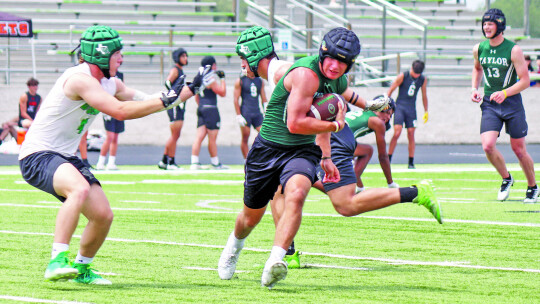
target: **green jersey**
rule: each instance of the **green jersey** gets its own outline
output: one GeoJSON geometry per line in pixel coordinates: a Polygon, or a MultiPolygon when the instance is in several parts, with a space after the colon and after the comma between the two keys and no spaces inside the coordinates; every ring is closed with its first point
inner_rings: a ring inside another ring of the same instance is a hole
{"type": "Polygon", "coordinates": [[[478,51],[478,58],[482,67],[485,81],[484,90],[484,95],[489,97],[494,92],[503,90],[511,86],[517,82],[517,77],[514,65],[511,60],[511,51],[515,44],[505,38],[502,43],[495,47],[490,46],[489,40],[484,41],[479,44],[478,51]]]}
{"type": "Polygon", "coordinates": [[[369,111],[350,111],[352,112],[347,112],[345,116],[345,120],[348,125],[353,133],[355,138],[361,137],[373,132],[368,126],[368,122],[370,117],[376,116],[375,112],[369,111]]]}
{"type": "Polygon", "coordinates": [[[319,79],[319,86],[315,94],[314,98],[326,93],[336,93],[341,94],[347,89],[347,79],[345,75],[335,80],[331,80],[323,76],[319,68],[319,56],[310,56],[298,60],[291,66],[277,84],[273,92],[265,112],[265,117],[259,134],[266,140],[284,145],[295,145],[312,144],[315,140],[315,135],[292,134],[287,127],[287,105],[290,93],[285,89],[283,81],[286,75],[292,70],[298,67],[303,67],[313,70],[317,75],[319,79]]]}

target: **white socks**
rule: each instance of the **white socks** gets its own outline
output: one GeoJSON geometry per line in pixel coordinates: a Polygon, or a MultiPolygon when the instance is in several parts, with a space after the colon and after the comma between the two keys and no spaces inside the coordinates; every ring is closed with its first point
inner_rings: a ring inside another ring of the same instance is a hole
{"type": "Polygon", "coordinates": [[[93,260],[93,258],[85,257],[80,254],[80,252],[79,252],[76,257],[74,263],[83,264],[90,264],[93,260]]]}
{"type": "Polygon", "coordinates": [[[271,252],[269,260],[268,258],[267,265],[271,260],[272,262],[277,261],[282,261],[284,258],[287,251],[287,250],[284,249],[278,246],[273,246],[271,252]]]}
{"type": "Polygon", "coordinates": [[[199,158],[199,156],[193,155],[191,155],[191,164],[196,164],[200,163],[199,158]]]}
{"type": "Polygon", "coordinates": [[[116,157],[117,156],[109,156],[108,161],[108,166],[115,165],[116,157]]]}
{"type": "Polygon", "coordinates": [[[105,166],[106,158],[106,156],[99,155],[98,161],[96,165],[97,166],[105,166]]]}
{"type": "Polygon", "coordinates": [[[219,165],[219,157],[217,156],[215,157],[211,157],[211,164],[215,166],[219,165]]]}
{"type": "Polygon", "coordinates": [[[241,251],[244,245],[245,239],[237,239],[234,234],[234,230],[230,235],[228,239],[226,247],[235,249],[234,250],[234,253],[241,251]]]}
{"type": "Polygon", "coordinates": [[[51,255],[51,259],[52,259],[56,258],[59,253],[70,250],[69,249],[69,244],[57,243],[53,243],[52,251],[51,255]]]}

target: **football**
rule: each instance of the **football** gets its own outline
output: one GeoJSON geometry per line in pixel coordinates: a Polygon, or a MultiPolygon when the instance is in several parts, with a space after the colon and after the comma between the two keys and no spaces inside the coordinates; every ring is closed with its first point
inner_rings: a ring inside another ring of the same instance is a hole
{"type": "Polygon", "coordinates": [[[319,97],[314,98],[310,110],[307,114],[307,116],[326,121],[334,121],[339,109],[338,104],[341,103],[342,107],[345,108],[345,103],[342,96],[338,94],[334,93],[327,93],[319,97]]]}

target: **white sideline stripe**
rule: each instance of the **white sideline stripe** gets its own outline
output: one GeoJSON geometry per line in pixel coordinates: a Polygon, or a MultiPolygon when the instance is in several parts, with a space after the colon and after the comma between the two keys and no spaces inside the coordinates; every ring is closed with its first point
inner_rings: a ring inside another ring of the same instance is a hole
{"type": "MultiPolygon", "coordinates": [[[[157,169],[153,170],[136,169],[132,170],[124,169],[126,170],[110,171],[106,171],[92,172],[96,175],[150,175],[148,174],[157,175],[196,175],[212,173],[213,174],[220,174],[224,175],[229,174],[239,174],[244,175],[244,169],[213,170],[161,170],[157,169]]],[[[392,169],[392,172],[406,173],[423,172],[461,172],[465,171],[470,172],[495,172],[495,169],[487,165],[484,167],[454,167],[450,168],[445,166],[429,168],[417,168],[413,171],[407,168],[397,169],[392,169]]],[[[0,170],[0,175],[21,175],[20,170],[0,170]]],[[[381,173],[383,169],[374,167],[365,170],[364,172],[371,173],[381,173]]],[[[513,164],[508,166],[508,170],[515,171],[522,171],[518,164],[513,164]]],[[[535,171],[539,171],[540,169],[536,169],[535,171]]]]}
{"type": "Polygon", "coordinates": [[[242,180],[235,181],[231,180],[144,180],[139,183],[150,184],[200,184],[202,183],[206,185],[210,184],[211,185],[225,185],[242,184],[245,182],[242,180]]]}
{"type": "MultiPolygon", "coordinates": [[[[185,266],[187,267],[182,267],[182,269],[195,270],[212,271],[217,271],[219,270],[215,268],[199,267],[193,267],[185,266]]],[[[247,273],[251,271],[239,270],[235,270],[235,273],[247,273]]]]}
{"type": "Polygon", "coordinates": [[[149,201],[133,200],[120,200],[119,202],[129,203],[133,203],[150,204],[161,204],[161,202],[155,201],[149,201]]]}
{"type": "Polygon", "coordinates": [[[41,190],[33,189],[0,189],[0,191],[5,192],[3,191],[20,192],[41,192],[41,190]]]}
{"type": "Polygon", "coordinates": [[[517,268],[509,267],[484,266],[478,265],[469,265],[468,262],[453,262],[449,261],[439,262],[433,262],[417,261],[394,259],[380,258],[366,257],[348,256],[344,255],[328,254],[314,253],[302,252],[303,255],[309,255],[329,257],[339,258],[343,259],[360,260],[369,260],[376,261],[385,262],[391,265],[418,265],[429,266],[452,267],[465,268],[494,270],[511,271],[530,272],[535,273],[540,273],[540,269],[517,268]]]}
{"type": "Polygon", "coordinates": [[[332,265],[314,264],[304,264],[306,263],[302,264],[308,267],[325,268],[336,269],[355,270],[369,271],[374,269],[371,268],[359,267],[354,267],[338,266],[332,265]]]}
{"type": "Polygon", "coordinates": [[[8,300],[24,302],[39,303],[45,303],[66,304],[91,304],[93,303],[85,302],[72,301],[68,301],[60,300],[62,301],[52,300],[42,299],[26,297],[13,296],[5,295],[0,295],[0,299],[4,299],[8,300]]]}
{"type": "MultiPolygon", "coordinates": [[[[137,211],[156,212],[193,213],[216,214],[237,214],[239,211],[221,211],[199,210],[186,210],[164,209],[131,208],[125,208],[113,207],[110,209],[121,211],[137,211]]],[[[444,219],[445,223],[453,222],[454,223],[463,223],[470,224],[489,225],[510,226],[529,227],[540,227],[540,223],[525,223],[507,222],[485,221],[450,219],[444,219]]],[[[358,215],[351,218],[384,219],[390,220],[413,221],[428,222],[432,222],[436,220],[432,218],[416,218],[402,217],[380,216],[372,216],[358,215]]],[[[61,206],[52,206],[32,205],[24,204],[0,203],[0,206],[17,207],[42,208],[58,209],[61,206]]],[[[327,214],[303,213],[303,216],[316,217],[344,217],[338,214],[327,214]]],[[[270,215],[270,212],[266,213],[270,215]]]]}
{"type": "Polygon", "coordinates": [[[464,153],[456,152],[452,152],[448,154],[451,156],[457,156],[474,157],[483,157],[487,156],[485,154],[475,153],[464,153]]]}
{"type": "MultiPolygon", "coordinates": [[[[448,261],[438,262],[416,261],[408,260],[383,258],[365,257],[343,255],[322,253],[311,253],[302,251],[302,255],[322,256],[325,257],[355,260],[366,260],[384,262],[393,265],[417,265],[430,266],[453,267],[496,270],[509,271],[516,271],[525,272],[540,273],[540,269],[515,268],[509,267],[484,266],[478,265],[469,265],[469,262],[452,262],[448,261]]],[[[225,247],[223,246],[203,244],[185,243],[166,241],[144,240],[135,240],[119,238],[107,238],[106,240],[110,242],[144,243],[195,247],[223,249],[225,247]]],[[[0,233],[9,234],[31,235],[50,236],[54,235],[51,233],[23,232],[0,230],[0,233]]],[[[271,250],[255,248],[243,248],[243,250],[259,252],[269,252],[271,250]]],[[[80,238],[80,235],[73,235],[74,238],[80,238]]]]}
{"type": "Polygon", "coordinates": [[[131,185],[136,184],[136,182],[124,181],[100,181],[101,184],[110,185],[131,185]]]}

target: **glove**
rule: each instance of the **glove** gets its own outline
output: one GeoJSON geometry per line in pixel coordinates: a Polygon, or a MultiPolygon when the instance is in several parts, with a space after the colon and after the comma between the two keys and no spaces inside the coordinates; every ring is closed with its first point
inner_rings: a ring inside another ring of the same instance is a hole
{"type": "Polygon", "coordinates": [[[426,124],[428,120],[428,112],[425,112],[423,116],[423,120],[424,124],[426,124]]]}
{"type": "Polygon", "coordinates": [[[244,117],[240,114],[239,114],[236,116],[236,120],[239,125],[239,126],[243,127],[247,125],[247,122],[244,117]]]}
{"type": "Polygon", "coordinates": [[[374,111],[381,111],[385,109],[388,106],[389,102],[389,97],[385,93],[383,98],[378,98],[374,100],[366,101],[365,110],[374,111]]]}
{"type": "Polygon", "coordinates": [[[224,71],[219,70],[215,72],[217,76],[221,79],[225,78],[225,74],[224,71]]]}
{"type": "MultiPolygon", "coordinates": [[[[179,103],[183,101],[178,97],[181,91],[184,86],[184,82],[182,78],[182,81],[179,81],[175,86],[174,84],[168,92],[162,92],[162,97],[160,98],[163,103],[165,109],[169,109],[179,104],[179,103]]],[[[185,78],[185,74],[180,77],[185,78]]]]}
{"type": "Polygon", "coordinates": [[[388,188],[399,188],[399,185],[397,183],[393,182],[389,184],[388,183],[388,188]]]}
{"type": "Polygon", "coordinates": [[[204,67],[200,67],[198,72],[191,83],[188,84],[188,87],[194,95],[198,94],[200,91],[204,90],[204,86],[201,90],[201,86],[203,86],[203,81],[211,72],[212,76],[214,73],[211,69],[211,65],[207,65],[204,67]]]}

